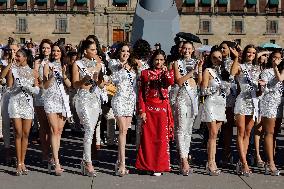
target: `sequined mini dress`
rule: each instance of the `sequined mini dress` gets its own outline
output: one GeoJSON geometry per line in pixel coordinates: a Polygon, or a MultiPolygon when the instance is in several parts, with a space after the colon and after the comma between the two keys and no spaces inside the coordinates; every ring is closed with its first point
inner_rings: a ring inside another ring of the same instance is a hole
{"type": "MultiPolygon", "coordinates": [[[[41,87],[38,95],[37,93],[34,98],[34,105],[37,106],[42,106],[43,108],[44,104],[43,94],[43,90],[41,87]]],[[[43,71],[44,65],[42,62],[39,66],[38,75],[39,73],[39,79],[42,83],[43,79],[43,71]]]]}
{"type": "Polygon", "coordinates": [[[235,114],[248,115],[253,115],[257,116],[258,110],[258,99],[255,94],[258,88],[258,82],[260,73],[260,69],[259,66],[254,65],[245,63],[241,66],[247,70],[250,76],[251,80],[251,86],[248,82],[247,78],[242,70],[238,76],[237,75],[237,80],[239,84],[240,88],[240,94],[237,96],[234,111],[235,114]]]}
{"type": "Polygon", "coordinates": [[[133,116],[134,112],[135,112],[137,95],[136,78],[136,73],[132,70],[128,70],[124,68],[122,68],[119,61],[111,61],[110,65],[109,65],[112,72],[112,77],[111,75],[112,82],[116,85],[117,89],[115,96],[113,96],[111,104],[112,104],[113,111],[115,116],[133,116]]]}
{"type": "MultiPolygon", "coordinates": [[[[28,102],[25,95],[20,87],[19,83],[14,81],[14,83],[11,89],[10,90],[10,98],[8,106],[8,109],[9,117],[12,118],[33,119],[34,115],[34,108],[28,102]]],[[[20,66],[14,66],[12,69],[18,73],[19,78],[21,82],[21,86],[31,86],[31,88],[34,84],[34,77],[33,70],[27,65],[22,67],[20,66]]],[[[29,91],[25,91],[30,95],[32,95],[29,91]]]]}
{"type": "Polygon", "coordinates": [[[271,118],[281,118],[282,116],[283,108],[283,104],[281,101],[283,90],[283,82],[277,80],[275,76],[275,74],[273,68],[269,68],[271,69],[265,69],[261,74],[261,79],[265,81],[267,84],[264,90],[264,93],[260,101],[260,114],[262,117],[271,118]]]}
{"type": "MultiPolygon", "coordinates": [[[[64,107],[63,98],[58,85],[55,79],[56,78],[53,78],[48,89],[44,89],[43,91],[44,109],[46,113],[63,113],[64,111],[64,107]]],[[[58,70],[61,74],[62,70],[61,63],[57,62],[54,62],[52,63],[55,69],[58,70]]],[[[61,78],[61,82],[63,82],[63,78],[61,78]]],[[[51,74],[53,74],[52,72],[51,74]]]]}
{"type": "MultiPolygon", "coordinates": [[[[226,106],[226,96],[224,96],[221,92],[221,83],[216,81],[214,78],[209,81],[209,84],[207,88],[211,91],[209,95],[207,95],[206,99],[205,99],[203,108],[201,114],[201,121],[204,122],[222,121],[226,122],[226,116],[225,112],[226,106]]],[[[216,78],[217,76],[220,82],[221,80],[219,74],[216,73],[214,69],[209,68],[210,70],[209,72],[212,77],[211,71],[212,72],[215,72],[216,75],[216,78]]]]}

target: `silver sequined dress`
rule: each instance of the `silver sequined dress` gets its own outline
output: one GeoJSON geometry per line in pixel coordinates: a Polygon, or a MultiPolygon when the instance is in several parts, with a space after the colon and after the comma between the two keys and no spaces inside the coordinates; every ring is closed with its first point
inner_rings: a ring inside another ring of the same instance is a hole
{"type": "MultiPolygon", "coordinates": [[[[80,122],[84,127],[84,147],[83,160],[87,162],[91,162],[91,148],[94,131],[96,125],[101,111],[101,105],[98,94],[96,94],[94,90],[81,89],[80,88],[74,98],[75,100],[75,108],[80,120],[80,122]]],[[[96,62],[94,61],[90,61],[87,59],[81,59],[83,60],[79,60],[87,70],[89,68],[95,67],[96,62]]],[[[85,73],[80,70],[79,73],[81,78],[85,77],[87,73],[85,73]]]]}
{"type": "Polygon", "coordinates": [[[137,96],[136,78],[136,74],[134,71],[121,68],[120,63],[119,61],[113,62],[115,61],[111,61],[110,68],[113,74],[112,73],[111,79],[112,77],[112,82],[116,85],[117,89],[115,96],[113,96],[111,104],[112,104],[113,111],[115,116],[132,116],[135,112],[137,96]]]}
{"type": "MultiPolygon", "coordinates": [[[[55,78],[53,78],[48,89],[44,89],[43,92],[44,105],[44,109],[46,113],[63,113],[64,111],[64,107],[63,98],[58,85],[57,84],[55,78]]],[[[57,62],[55,62],[51,63],[54,65],[55,69],[59,71],[61,74],[62,70],[61,63],[57,62]]],[[[61,78],[62,83],[63,82],[63,78],[61,78]]],[[[52,74],[54,73],[49,73],[52,74]]]]}
{"type": "Polygon", "coordinates": [[[207,88],[211,91],[210,92],[209,94],[206,98],[204,102],[204,104],[201,115],[201,121],[204,122],[222,121],[226,122],[226,116],[225,112],[226,104],[226,96],[223,96],[221,92],[222,82],[220,76],[215,70],[216,69],[207,68],[210,69],[209,73],[213,77],[211,73],[210,72],[214,72],[215,73],[217,78],[221,81],[220,83],[215,80],[217,79],[211,79],[207,88]]]}
{"type": "MultiPolygon", "coordinates": [[[[44,104],[43,94],[43,90],[41,87],[38,95],[37,93],[34,98],[34,106],[42,106],[43,108],[44,104]]],[[[41,64],[39,66],[38,75],[39,73],[39,78],[42,83],[43,79],[43,72],[44,64],[42,61],[41,64]]]]}
{"type": "Polygon", "coordinates": [[[261,74],[261,79],[265,81],[267,84],[262,97],[260,101],[260,114],[262,117],[273,118],[280,118],[282,117],[283,107],[283,103],[282,105],[281,100],[283,89],[283,82],[278,81],[275,76],[275,74],[273,68],[269,68],[271,69],[265,69],[261,74]]]}
{"type": "Polygon", "coordinates": [[[257,92],[258,87],[258,83],[260,72],[260,68],[259,66],[245,63],[241,65],[248,71],[252,80],[252,87],[254,88],[251,88],[242,70],[240,73],[241,74],[237,76],[237,80],[239,84],[240,88],[240,93],[237,97],[235,105],[234,112],[235,114],[248,115],[255,115],[257,118],[258,108],[258,98],[252,96],[252,94],[257,92]]]}
{"type": "MultiPolygon", "coordinates": [[[[230,92],[227,96],[226,101],[226,107],[228,107],[232,108],[236,105],[235,104],[237,93],[237,86],[235,82],[234,82],[232,83],[231,84],[230,92]]],[[[233,65],[233,60],[230,59],[232,58],[227,58],[223,60],[224,64],[225,64],[225,68],[228,73],[230,73],[232,65],[233,65]]]]}
{"type": "MultiPolygon", "coordinates": [[[[10,93],[11,97],[10,98],[8,107],[8,111],[10,118],[12,118],[33,119],[34,115],[34,110],[33,106],[31,107],[26,98],[25,95],[20,88],[20,87],[19,83],[14,81],[13,87],[11,88],[10,93]]],[[[19,66],[14,66],[12,69],[17,72],[21,82],[21,86],[31,86],[31,88],[34,84],[34,77],[33,70],[27,65],[23,67],[19,66]]],[[[32,94],[27,91],[25,92],[27,92],[31,95],[32,94]]]]}

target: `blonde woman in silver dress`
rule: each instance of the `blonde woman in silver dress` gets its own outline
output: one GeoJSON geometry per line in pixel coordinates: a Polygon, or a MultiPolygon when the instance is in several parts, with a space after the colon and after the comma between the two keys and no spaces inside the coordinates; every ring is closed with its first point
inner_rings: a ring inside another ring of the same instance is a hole
{"type": "Polygon", "coordinates": [[[201,87],[202,95],[206,97],[204,103],[203,109],[201,115],[201,121],[207,123],[209,133],[209,137],[207,145],[208,161],[206,167],[207,174],[212,176],[216,176],[220,175],[221,171],[217,167],[215,159],[216,153],[216,145],[217,135],[220,128],[223,122],[226,122],[226,116],[225,112],[226,108],[226,97],[230,89],[230,85],[224,81],[229,79],[229,74],[227,74],[228,78],[225,78],[224,73],[227,71],[222,66],[222,55],[220,50],[216,47],[211,49],[211,52],[209,56],[209,60],[207,63],[207,68],[204,70],[203,74],[201,87]]]}
{"type": "Polygon", "coordinates": [[[130,46],[126,43],[121,43],[117,50],[116,59],[112,59],[109,63],[109,67],[112,72],[112,82],[117,86],[117,91],[115,95],[112,99],[112,105],[113,111],[117,121],[119,129],[118,146],[118,159],[116,165],[116,175],[121,176],[128,174],[128,170],[126,169],[125,160],[125,153],[126,137],[127,131],[130,125],[131,125],[132,117],[135,111],[136,101],[137,97],[136,82],[136,67],[133,62],[130,61],[130,46]]]}
{"type": "Polygon", "coordinates": [[[54,168],[56,176],[61,176],[63,170],[60,164],[58,152],[59,152],[61,136],[66,119],[66,118],[71,117],[71,114],[69,104],[69,99],[65,91],[65,87],[71,87],[71,83],[66,74],[66,66],[62,64],[65,56],[65,48],[56,43],[52,45],[51,63],[44,65],[43,73],[43,83],[44,89],[43,93],[44,101],[44,109],[47,115],[48,120],[51,131],[50,136],[51,139],[52,157],[51,161],[48,162],[48,171],[51,172],[51,169],[54,168]]]}
{"type": "Polygon", "coordinates": [[[32,95],[38,93],[39,89],[38,85],[34,72],[32,68],[33,61],[32,55],[30,51],[25,49],[21,49],[17,51],[15,59],[17,64],[11,68],[8,74],[8,86],[10,89],[10,95],[11,95],[8,106],[8,111],[9,115],[12,120],[14,125],[15,135],[15,142],[17,162],[16,174],[17,176],[29,174],[25,164],[25,159],[28,143],[28,139],[30,130],[32,125],[32,121],[34,114],[33,99],[32,95]]]}
{"type": "MultiPolygon", "coordinates": [[[[244,50],[242,56],[242,61],[240,65],[238,61],[234,61],[233,65],[231,69],[231,75],[236,77],[238,83],[240,87],[240,94],[237,96],[234,110],[235,118],[237,129],[237,143],[239,154],[240,160],[237,164],[236,169],[237,174],[242,174],[248,177],[252,175],[252,172],[249,167],[246,159],[249,142],[250,134],[255,122],[258,117],[259,110],[258,107],[258,100],[257,96],[259,95],[258,90],[259,92],[258,86],[260,71],[260,67],[257,63],[257,53],[256,49],[254,45],[247,45],[244,50]]],[[[238,57],[238,52],[230,48],[235,57],[238,57]]]]}
{"type": "Polygon", "coordinates": [[[197,86],[195,81],[193,77],[195,66],[197,65],[197,61],[191,57],[193,52],[193,46],[191,42],[183,42],[182,51],[182,58],[175,62],[173,66],[175,75],[175,80],[179,87],[176,99],[175,100],[175,114],[176,126],[175,124],[176,131],[177,145],[180,157],[180,171],[182,175],[187,176],[193,172],[188,162],[189,158],[189,151],[191,143],[192,131],[193,124],[197,114],[198,114],[198,103],[197,86]]]}
{"type": "Polygon", "coordinates": [[[276,142],[276,137],[282,121],[283,107],[282,96],[283,90],[284,70],[284,66],[282,60],[282,56],[280,51],[274,51],[270,56],[266,65],[267,69],[263,70],[261,74],[261,84],[264,89],[263,96],[260,101],[260,115],[263,121],[264,137],[265,150],[267,157],[267,162],[265,166],[265,174],[269,175],[278,176],[280,175],[280,170],[277,169],[274,162],[274,157],[276,142]]]}
{"type": "Polygon", "coordinates": [[[101,110],[100,94],[96,93],[96,87],[98,87],[98,76],[101,69],[101,64],[94,59],[97,55],[97,50],[96,43],[88,40],[82,42],[81,50],[83,57],[79,60],[74,63],[72,69],[72,82],[74,87],[79,90],[75,96],[75,103],[76,111],[79,117],[80,121],[84,128],[84,143],[83,158],[81,164],[81,168],[82,174],[91,177],[96,176],[96,173],[92,164],[91,153],[93,137],[95,128],[98,121],[101,110]]]}

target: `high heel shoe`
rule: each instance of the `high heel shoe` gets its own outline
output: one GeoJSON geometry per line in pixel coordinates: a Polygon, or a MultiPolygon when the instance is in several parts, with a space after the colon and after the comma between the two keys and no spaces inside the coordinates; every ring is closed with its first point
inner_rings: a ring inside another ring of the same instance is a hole
{"type": "Polygon", "coordinates": [[[94,177],[96,177],[96,172],[94,169],[93,171],[89,171],[87,168],[88,164],[87,166],[87,162],[82,161],[81,164],[81,172],[83,176],[94,177]]]}
{"type": "Polygon", "coordinates": [[[278,170],[275,166],[275,169],[273,170],[271,170],[270,166],[267,162],[265,165],[265,175],[278,176],[280,176],[280,172],[281,174],[280,170],[278,170]]]}
{"type": "Polygon", "coordinates": [[[244,170],[244,166],[248,164],[247,163],[243,163],[239,162],[238,164],[240,165],[237,166],[239,170],[237,173],[240,175],[242,175],[248,177],[252,176],[252,172],[249,168],[249,170],[244,170]]]}
{"type": "Polygon", "coordinates": [[[54,165],[55,169],[55,176],[61,176],[63,172],[63,169],[62,169],[60,164],[59,163],[55,163],[55,167],[54,165]],[[56,169],[56,167],[60,167],[60,169],[56,169]]]}
{"type": "Polygon", "coordinates": [[[240,161],[238,161],[236,165],[236,174],[238,175],[242,175],[241,169],[242,171],[242,165],[240,161]]]}
{"type": "Polygon", "coordinates": [[[53,160],[49,160],[51,161],[48,161],[48,173],[51,174],[52,169],[55,169],[55,164],[53,160]]]}
{"type": "Polygon", "coordinates": [[[24,163],[22,163],[22,167],[23,165],[24,169],[22,169],[22,175],[28,175],[29,170],[27,169],[24,163]]]}
{"type": "Polygon", "coordinates": [[[128,174],[129,174],[129,170],[125,169],[127,168],[119,169],[120,164],[121,165],[124,165],[125,168],[125,163],[119,163],[119,161],[117,161],[115,165],[115,172],[116,176],[122,177],[128,174]]]}
{"type": "Polygon", "coordinates": [[[190,166],[189,169],[185,169],[187,170],[183,169],[182,163],[180,163],[180,174],[183,176],[190,176],[188,175],[193,174],[193,170],[190,166]]]}
{"type": "MultiPolygon", "coordinates": [[[[18,170],[20,169],[16,169],[15,175],[17,176],[21,176],[23,173],[22,169],[18,170]]],[[[18,163],[17,168],[22,166],[22,164],[19,164],[18,163]]]]}
{"type": "Polygon", "coordinates": [[[219,176],[221,174],[221,170],[218,169],[218,168],[214,170],[210,170],[208,161],[206,164],[206,173],[211,176],[219,176]]]}

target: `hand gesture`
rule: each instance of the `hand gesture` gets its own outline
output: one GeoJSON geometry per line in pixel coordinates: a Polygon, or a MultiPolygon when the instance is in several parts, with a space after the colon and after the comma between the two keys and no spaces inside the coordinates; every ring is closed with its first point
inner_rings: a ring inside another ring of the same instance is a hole
{"type": "Polygon", "coordinates": [[[146,118],[146,113],[142,113],[141,112],[140,117],[143,121],[145,123],[146,123],[147,117],[146,118]]]}
{"type": "Polygon", "coordinates": [[[272,62],[274,67],[276,67],[281,63],[282,59],[280,58],[275,58],[275,60],[274,58],[272,62]]]}
{"type": "Polygon", "coordinates": [[[259,85],[264,86],[266,85],[266,82],[264,80],[260,79],[258,81],[259,85]]]}
{"type": "Polygon", "coordinates": [[[235,57],[238,58],[239,54],[237,50],[234,48],[229,47],[230,49],[231,54],[235,57]]]}
{"type": "Polygon", "coordinates": [[[168,71],[168,69],[164,64],[161,69],[162,69],[163,73],[164,72],[168,71]]]}

